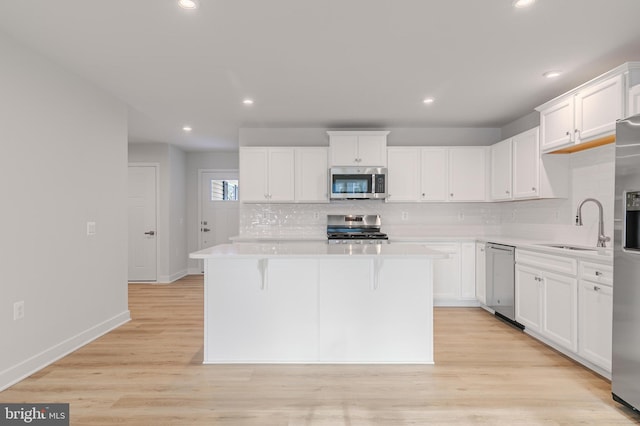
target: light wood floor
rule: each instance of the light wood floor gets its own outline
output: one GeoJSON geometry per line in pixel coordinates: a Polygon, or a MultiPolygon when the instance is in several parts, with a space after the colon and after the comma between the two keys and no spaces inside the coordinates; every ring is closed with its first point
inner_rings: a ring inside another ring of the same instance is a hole
{"type": "Polygon", "coordinates": [[[440,308],[435,311],[435,366],[287,365],[202,365],[203,317],[203,289],[201,277],[191,276],[171,285],[129,285],[132,321],[1,393],[0,402],[70,402],[71,425],[332,425],[423,425],[452,424],[535,425],[539,424],[572,425],[582,424],[605,425],[640,424],[640,417],[611,400],[609,382],[477,308],[440,308]]]}

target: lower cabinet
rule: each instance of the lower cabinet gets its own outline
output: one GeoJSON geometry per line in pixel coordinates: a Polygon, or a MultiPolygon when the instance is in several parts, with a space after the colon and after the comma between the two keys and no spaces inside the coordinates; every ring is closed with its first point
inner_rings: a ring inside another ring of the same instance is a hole
{"type": "Polygon", "coordinates": [[[433,263],[433,298],[435,306],[479,306],[476,297],[476,262],[475,243],[471,242],[452,243],[438,242],[430,242],[423,245],[448,255],[446,259],[435,259],[433,263]]]}
{"type": "Polygon", "coordinates": [[[525,331],[553,346],[587,366],[606,376],[611,372],[612,294],[612,266],[605,263],[595,263],[574,258],[517,250],[515,274],[516,280],[516,320],[525,326],[525,331]]]}
{"type": "Polygon", "coordinates": [[[577,280],[574,278],[535,268],[521,265],[516,265],[516,321],[524,325],[527,330],[535,332],[566,349],[577,352],[577,280]]]}

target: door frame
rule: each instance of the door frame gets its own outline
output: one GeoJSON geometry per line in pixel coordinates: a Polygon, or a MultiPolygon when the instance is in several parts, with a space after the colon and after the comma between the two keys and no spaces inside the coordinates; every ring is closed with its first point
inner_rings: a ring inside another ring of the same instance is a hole
{"type": "MultiPolygon", "coordinates": [[[[195,226],[197,238],[197,243],[198,250],[202,250],[202,242],[201,233],[200,229],[202,225],[202,206],[203,202],[202,197],[202,182],[203,174],[208,173],[234,173],[239,176],[239,169],[211,169],[207,168],[205,169],[197,169],[197,174],[197,222],[195,226]]],[[[200,266],[199,265],[200,270],[203,270],[203,260],[199,260],[200,266]]]]}
{"type": "Polygon", "coordinates": [[[158,283],[158,279],[160,271],[159,258],[159,242],[164,232],[157,232],[160,225],[160,163],[152,162],[129,162],[127,167],[153,167],[155,170],[155,192],[156,204],[155,208],[156,236],[155,240],[156,272],[156,277],[155,281],[128,281],[128,283],[158,283]]]}

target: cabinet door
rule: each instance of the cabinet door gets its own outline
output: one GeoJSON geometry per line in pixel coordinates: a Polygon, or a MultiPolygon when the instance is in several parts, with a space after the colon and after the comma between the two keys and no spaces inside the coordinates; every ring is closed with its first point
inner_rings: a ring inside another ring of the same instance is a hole
{"type": "Polygon", "coordinates": [[[537,127],[513,137],[512,141],[513,151],[513,198],[517,199],[537,197],[540,193],[540,163],[539,140],[539,128],[537,127]]]}
{"type": "Polygon", "coordinates": [[[293,201],[295,197],[294,186],[295,177],[294,158],[294,148],[269,148],[268,153],[269,158],[268,165],[268,195],[269,201],[293,201]]]}
{"type": "Polygon", "coordinates": [[[424,148],[420,150],[420,199],[423,201],[447,201],[448,176],[448,157],[446,148],[424,148]]]}
{"type": "Polygon", "coordinates": [[[476,298],[482,305],[486,305],[486,248],[485,243],[476,243],[476,268],[475,270],[476,274],[475,278],[476,294],[476,298]]]}
{"type": "Polygon", "coordinates": [[[433,299],[436,304],[447,304],[454,301],[460,300],[461,294],[461,275],[460,248],[459,244],[439,244],[426,244],[426,246],[433,249],[447,254],[449,258],[441,259],[434,259],[433,264],[433,299]]]}
{"type": "Polygon", "coordinates": [[[623,118],[623,93],[622,74],[611,78],[593,86],[581,90],[575,97],[575,121],[577,133],[577,143],[614,132],[615,128],[616,120],[623,118]]]}
{"type": "Polygon", "coordinates": [[[628,99],[629,97],[628,111],[626,115],[629,116],[633,115],[640,114],[640,85],[636,85],[630,89],[628,99]]]}
{"type": "Polygon", "coordinates": [[[486,193],[486,147],[457,147],[449,149],[449,201],[484,201],[486,193]]]}
{"type": "Polygon", "coordinates": [[[544,277],[543,306],[543,327],[542,334],[551,340],[564,347],[575,352],[577,352],[577,279],[545,272],[544,277]]]}
{"type": "Polygon", "coordinates": [[[358,158],[358,136],[354,135],[330,135],[330,166],[346,166],[359,165],[358,158]]]}
{"type": "Polygon", "coordinates": [[[512,198],[512,140],[508,139],[495,144],[490,147],[491,157],[491,196],[492,200],[508,200],[512,198]]]}
{"type": "Polygon", "coordinates": [[[547,152],[573,144],[574,124],[574,97],[571,95],[540,111],[540,134],[542,151],[547,152]]]}
{"type": "Polygon", "coordinates": [[[328,202],[328,149],[323,147],[314,147],[312,148],[295,148],[295,200],[299,202],[328,202]]]}
{"type": "Polygon", "coordinates": [[[268,200],[268,148],[241,148],[239,152],[239,185],[241,185],[240,198],[242,202],[264,202],[268,200]]]}
{"type": "Polygon", "coordinates": [[[418,201],[419,165],[419,157],[417,148],[389,148],[387,153],[388,157],[388,196],[387,201],[391,202],[408,201],[418,201]]]}
{"type": "Polygon", "coordinates": [[[385,167],[387,164],[387,154],[386,135],[360,135],[358,138],[358,159],[357,164],[362,166],[385,167]]]}
{"type": "Polygon", "coordinates": [[[461,281],[460,290],[462,299],[476,299],[476,289],[475,285],[476,271],[476,252],[475,243],[461,243],[461,255],[460,259],[461,269],[461,281]]]}
{"type": "Polygon", "coordinates": [[[515,274],[516,321],[522,324],[527,328],[533,331],[540,332],[542,328],[541,304],[542,302],[542,280],[537,270],[519,265],[516,265],[515,274]]]}
{"type": "Polygon", "coordinates": [[[581,356],[606,370],[611,372],[612,340],[612,288],[598,283],[581,280],[579,284],[579,346],[578,351],[581,356]]]}

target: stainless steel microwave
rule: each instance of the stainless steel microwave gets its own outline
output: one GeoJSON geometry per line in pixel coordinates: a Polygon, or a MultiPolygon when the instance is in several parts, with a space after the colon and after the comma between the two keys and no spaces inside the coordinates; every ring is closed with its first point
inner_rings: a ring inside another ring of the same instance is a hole
{"type": "Polygon", "coordinates": [[[379,167],[336,167],[330,169],[330,197],[332,200],[345,199],[385,199],[387,195],[387,169],[379,167]]]}

